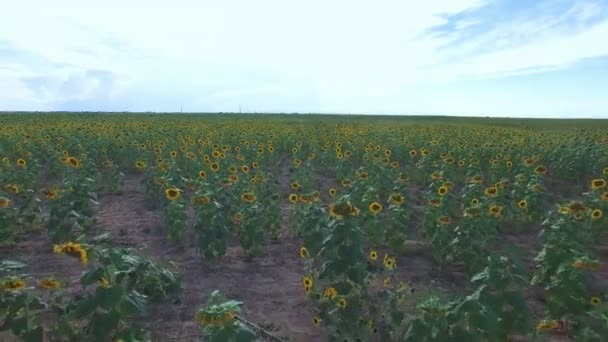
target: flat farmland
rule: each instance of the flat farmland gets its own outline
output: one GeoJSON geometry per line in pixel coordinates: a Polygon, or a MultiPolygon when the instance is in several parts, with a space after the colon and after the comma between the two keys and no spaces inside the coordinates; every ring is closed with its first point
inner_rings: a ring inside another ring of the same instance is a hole
{"type": "Polygon", "coordinates": [[[0,116],[0,339],[8,341],[327,341],[604,341],[608,330],[608,120],[561,120],[394,116],[221,114],[9,113],[0,116]]]}

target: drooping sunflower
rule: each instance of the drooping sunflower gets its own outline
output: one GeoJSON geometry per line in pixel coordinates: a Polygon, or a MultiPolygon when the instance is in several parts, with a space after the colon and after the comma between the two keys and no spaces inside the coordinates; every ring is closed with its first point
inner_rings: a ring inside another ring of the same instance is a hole
{"type": "Polygon", "coordinates": [[[20,193],[20,189],[19,186],[12,184],[8,184],[4,186],[4,189],[9,192],[14,194],[18,194],[20,193]]]}
{"type": "Polygon", "coordinates": [[[547,168],[544,166],[540,165],[535,168],[535,173],[539,175],[546,175],[547,173],[547,168]]]}
{"type": "Polygon", "coordinates": [[[297,190],[300,189],[301,186],[300,185],[298,182],[293,182],[291,183],[291,187],[293,190],[297,190]]]}
{"type": "Polygon", "coordinates": [[[430,200],[428,204],[431,206],[435,207],[439,207],[442,203],[441,199],[434,198],[430,200]]]}
{"type": "Polygon", "coordinates": [[[169,200],[174,201],[172,200],[177,200],[181,195],[182,190],[174,187],[170,188],[165,189],[165,197],[169,200]]]}
{"type": "Polygon", "coordinates": [[[369,206],[368,208],[371,213],[375,215],[376,215],[381,212],[383,208],[381,204],[377,202],[372,202],[369,206]]]}
{"type": "Polygon", "coordinates": [[[474,175],[469,179],[469,183],[474,184],[481,184],[483,180],[483,179],[481,175],[474,175]]]}
{"type": "Polygon", "coordinates": [[[318,316],[314,316],[312,321],[314,326],[317,327],[320,325],[321,321],[321,320],[318,316]]]}
{"type": "Polygon", "coordinates": [[[53,248],[54,253],[60,254],[64,254],[70,256],[79,258],[82,264],[87,264],[88,260],[88,256],[87,252],[81,244],[70,242],[59,244],[60,245],[54,245],[53,248]]]}
{"type": "Polygon", "coordinates": [[[4,281],[0,287],[5,290],[12,291],[18,291],[25,288],[26,284],[25,280],[18,278],[12,278],[4,280],[4,281]]]}
{"type": "Polygon", "coordinates": [[[56,190],[52,189],[46,189],[42,191],[43,195],[47,197],[48,199],[52,199],[53,200],[57,198],[58,194],[58,193],[56,190]]]}
{"type": "Polygon", "coordinates": [[[478,200],[480,199],[474,198],[472,199],[471,200],[471,204],[472,206],[476,206],[479,205],[480,201],[478,200]]]}
{"type": "Polygon", "coordinates": [[[8,198],[4,197],[0,197],[0,208],[8,208],[10,204],[11,201],[8,198]]]}
{"type": "Polygon", "coordinates": [[[438,222],[443,225],[448,225],[452,223],[452,221],[450,217],[446,216],[442,216],[438,218],[438,222]]]}
{"type": "Polygon", "coordinates": [[[306,247],[302,246],[300,249],[300,254],[301,258],[304,258],[305,259],[309,257],[309,252],[306,247]]]}
{"type": "Polygon", "coordinates": [[[79,168],[80,164],[80,162],[77,158],[73,157],[68,157],[67,160],[67,164],[73,168],[79,168]]]}
{"type": "Polygon", "coordinates": [[[395,193],[390,195],[389,200],[393,203],[397,204],[398,206],[402,205],[405,201],[405,197],[398,193],[395,193]]]}
{"type": "Polygon", "coordinates": [[[591,184],[591,188],[594,190],[602,189],[605,188],[607,183],[605,179],[599,178],[600,179],[596,179],[592,180],[591,184]]]}
{"type": "Polygon", "coordinates": [[[334,287],[330,287],[326,289],[323,294],[324,297],[329,299],[332,300],[337,296],[337,291],[334,287]]]}
{"type": "Polygon", "coordinates": [[[498,196],[498,188],[494,186],[492,186],[485,189],[484,190],[484,195],[490,198],[493,198],[498,196]]]}
{"type": "Polygon", "coordinates": [[[50,290],[55,290],[59,289],[61,285],[60,282],[53,278],[44,278],[39,281],[39,286],[42,288],[50,290]]]}
{"type": "Polygon", "coordinates": [[[601,200],[607,202],[608,202],[608,192],[604,192],[601,196],[601,200]]]}
{"type": "Polygon", "coordinates": [[[142,161],[136,161],[135,166],[137,169],[141,170],[145,168],[146,167],[146,163],[142,161]]]}
{"type": "Polygon", "coordinates": [[[502,207],[498,205],[495,204],[490,206],[489,211],[490,215],[496,217],[500,217],[502,213],[502,207]]]}
{"type": "Polygon", "coordinates": [[[464,211],[463,215],[464,217],[468,217],[470,218],[479,216],[481,213],[480,209],[475,207],[471,207],[473,208],[466,208],[464,211]]]}
{"type": "Polygon", "coordinates": [[[253,203],[256,201],[256,197],[254,193],[248,192],[243,192],[241,195],[241,200],[244,202],[249,203],[253,203]]]}

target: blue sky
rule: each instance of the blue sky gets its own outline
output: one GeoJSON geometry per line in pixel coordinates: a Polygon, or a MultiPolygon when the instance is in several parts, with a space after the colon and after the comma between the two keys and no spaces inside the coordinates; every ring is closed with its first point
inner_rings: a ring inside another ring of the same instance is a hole
{"type": "Polygon", "coordinates": [[[185,111],[239,111],[292,112],[422,114],[553,117],[608,117],[608,0],[428,0],[416,2],[394,1],[325,1],[237,0],[116,1],[46,1],[18,0],[4,6],[0,16],[0,110],[179,111],[181,105],[185,111]]]}

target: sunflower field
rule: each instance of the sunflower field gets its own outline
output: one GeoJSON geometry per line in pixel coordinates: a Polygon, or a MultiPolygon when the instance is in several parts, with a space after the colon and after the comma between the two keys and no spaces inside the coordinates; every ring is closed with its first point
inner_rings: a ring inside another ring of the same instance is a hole
{"type": "Polygon", "coordinates": [[[192,114],[10,113],[0,114],[0,340],[12,341],[286,341],[606,341],[608,328],[608,120],[563,120],[375,116],[192,114]]]}

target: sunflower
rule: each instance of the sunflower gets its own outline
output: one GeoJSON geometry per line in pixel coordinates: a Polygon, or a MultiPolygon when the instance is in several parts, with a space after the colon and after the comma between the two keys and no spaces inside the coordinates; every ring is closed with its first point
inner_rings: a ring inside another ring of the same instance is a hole
{"type": "Polygon", "coordinates": [[[444,186],[439,187],[437,191],[437,193],[441,196],[443,196],[447,194],[449,189],[448,187],[444,185],[444,186]]]}
{"type": "Polygon", "coordinates": [[[317,327],[320,325],[321,321],[321,320],[318,316],[314,316],[312,321],[314,326],[317,327]]]}
{"type": "Polygon", "coordinates": [[[340,309],[343,309],[347,306],[347,302],[345,298],[344,297],[340,297],[342,298],[339,298],[337,304],[340,309]]]}
{"type": "Polygon", "coordinates": [[[466,208],[464,211],[463,216],[466,217],[476,217],[480,215],[481,213],[481,211],[477,208],[466,208]]]}
{"type": "Polygon", "coordinates": [[[254,203],[256,200],[256,195],[250,192],[245,192],[241,194],[241,199],[243,202],[250,203],[254,203]]]}
{"type": "Polygon", "coordinates": [[[401,205],[405,202],[405,197],[398,193],[395,193],[390,195],[389,200],[394,203],[400,206],[401,205]]]}
{"type": "Polygon", "coordinates": [[[594,306],[596,306],[600,304],[601,304],[601,299],[598,297],[592,297],[590,300],[590,304],[594,306]]]}
{"type": "Polygon", "coordinates": [[[53,249],[54,253],[61,254],[65,254],[69,256],[76,257],[80,259],[81,263],[86,265],[88,261],[88,255],[86,251],[80,243],[67,242],[59,245],[54,245],[53,249]]]}
{"type": "Polygon", "coordinates": [[[308,276],[304,276],[303,278],[302,276],[302,283],[305,288],[312,288],[313,284],[313,282],[312,278],[308,276]]]}
{"type": "Polygon", "coordinates": [[[211,170],[215,172],[219,171],[220,167],[220,165],[216,162],[212,162],[210,165],[211,170]]]}
{"type": "Polygon", "coordinates": [[[600,220],[603,215],[603,213],[601,209],[594,209],[591,214],[592,219],[595,220],[600,220]]]}
{"type": "Polygon", "coordinates": [[[605,167],[603,170],[603,175],[608,175],[608,167],[605,167]]]}
{"type": "Polygon", "coordinates": [[[61,284],[56,279],[52,278],[44,278],[39,281],[39,286],[42,288],[50,290],[55,290],[59,289],[61,284]]]}
{"type": "Polygon", "coordinates": [[[17,185],[11,184],[9,184],[4,186],[4,189],[9,192],[14,194],[18,194],[20,191],[19,187],[17,185]]]}
{"type": "Polygon", "coordinates": [[[491,206],[490,205],[489,211],[490,215],[496,217],[500,217],[502,213],[502,207],[495,204],[491,206]]]}
{"type": "Polygon", "coordinates": [[[141,170],[145,168],[146,166],[145,162],[141,161],[136,161],[135,166],[137,169],[141,170]]]}
{"type": "Polygon", "coordinates": [[[259,166],[258,162],[254,162],[256,161],[252,162],[251,166],[253,167],[251,168],[258,169],[259,167],[259,166]]]}
{"type": "Polygon", "coordinates": [[[7,198],[3,197],[0,197],[0,208],[8,208],[8,205],[9,207],[11,201],[7,198]]]}
{"type": "Polygon", "coordinates": [[[497,197],[498,193],[498,188],[494,186],[490,187],[489,187],[485,189],[484,190],[484,195],[490,198],[492,198],[497,197]]]}
{"type": "Polygon", "coordinates": [[[463,167],[465,166],[465,161],[463,160],[459,160],[457,164],[458,164],[458,166],[462,168],[463,167]]]}
{"type": "Polygon", "coordinates": [[[193,197],[192,199],[192,203],[198,204],[205,205],[209,204],[211,200],[210,199],[208,196],[201,196],[197,197],[193,197]]]}
{"type": "Polygon", "coordinates": [[[206,173],[206,171],[202,170],[200,171],[199,171],[198,175],[200,179],[205,180],[207,176],[206,173]]]}
{"type": "Polygon", "coordinates": [[[607,183],[605,179],[599,178],[601,179],[596,179],[592,180],[591,184],[591,188],[594,190],[605,188],[607,183]]]}
{"type": "Polygon", "coordinates": [[[289,195],[289,201],[292,203],[297,203],[298,201],[298,195],[293,193],[289,195]]]}
{"type": "Polygon", "coordinates": [[[399,166],[399,162],[397,161],[392,161],[390,165],[391,165],[392,168],[398,168],[399,166]]]}
{"type": "Polygon", "coordinates": [[[292,184],[291,182],[291,187],[293,190],[297,190],[300,189],[301,186],[300,185],[298,182],[293,182],[292,184]]]}
{"type": "Polygon", "coordinates": [[[369,252],[369,258],[374,261],[377,260],[378,255],[377,251],[373,250],[369,252]]]}
{"type": "Polygon", "coordinates": [[[351,185],[351,181],[348,179],[343,179],[341,182],[342,187],[350,187],[351,185]]]}
{"type": "Polygon", "coordinates": [[[417,155],[417,151],[415,150],[410,150],[409,153],[410,157],[415,157],[417,155]]]}
{"type": "Polygon", "coordinates": [[[508,160],[510,161],[506,161],[506,167],[511,168],[513,165],[512,161],[508,160]]]}
{"type": "Polygon", "coordinates": [[[169,200],[174,201],[172,200],[177,200],[181,195],[182,190],[174,187],[172,188],[167,188],[165,191],[165,197],[169,200]]]}
{"type": "Polygon", "coordinates": [[[2,289],[10,291],[17,291],[25,288],[26,284],[25,280],[16,278],[12,278],[4,281],[1,286],[2,289]]]}
{"type": "Polygon", "coordinates": [[[482,176],[480,175],[475,175],[469,179],[469,183],[474,184],[481,184],[483,180],[482,176]]]}
{"type": "Polygon", "coordinates": [[[46,189],[42,192],[48,199],[52,199],[53,200],[57,198],[58,194],[58,193],[56,190],[52,189],[46,189]]]}
{"type": "Polygon", "coordinates": [[[601,200],[607,202],[608,202],[608,192],[604,192],[601,197],[601,200]]]}
{"type": "Polygon", "coordinates": [[[430,176],[431,179],[434,180],[438,180],[442,178],[442,177],[441,173],[437,172],[433,172],[430,176]]]}
{"type": "Polygon", "coordinates": [[[334,287],[330,287],[326,289],[323,294],[324,297],[330,299],[328,300],[333,300],[337,295],[337,291],[334,287]]]}
{"type": "Polygon", "coordinates": [[[300,254],[301,258],[304,258],[305,259],[309,257],[309,252],[306,247],[302,246],[300,249],[300,254]]]}
{"type": "Polygon", "coordinates": [[[526,209],[528,204],[526,200],[525,199],[521,199],[523,200],[518,201],[518,207],[522,209],[526,209]]]}
{"type": "Polygon", "coordinates": [[[26,165],[26,160],[21,158],[19,159],[17,159],[17,165],[21,167],[25,167],[26,165]]]}
{"type": "Polygon", "coordinates": [[[438,218],[438,222],[443,225],[448,225],[452,223],[452,219],[447,216],[442,216],[438,218]]]}
{"type": "Polygon", "coordinates": [[[439,207],[442,203],[441,199],[431,199],[428,204],[431,206],[435,207],[439,207]]]}
{"type": "Polygon", "coordinates": [[[527,167],[529,167],[533,165],[536,161],[534,158],[524,158],[523,160],[523,164],[527,167]]]}
{"type": "Polygon", "coordinates": [[[547,173],[547,168],[545,166],[539,165],[541,166],[537,166],[535,170],[535,173],[539,175],[546,175],[547,173]]]}
{"type": "Polygon", "coordinates": [[[475,198],[471,199],[471,204],[472,206],[476,206],[479,205],[480,201],[479,203],[479,199],[475,198]]]}
{"type": "Polygon", "coordinates": [[[376,215],[381,212],[383,208],[381,204],[377,202],[373,202],[369,205],[368,209],[375,215],[376,215]]]}
{"type": "Polygon", "coordinates": [[[388,255],[385,255],[383,262],[384,267],[388,270],[392,270],[395,269],[396,265],[396,259],[393,257],[388,257],[388,255]]]}
{"type": "Polygon", "coordinates": [[[66,163],[73,168],[79,168],[80,164],[80,162],[77,158],[73,157],[68,157],[66,163]]]}

